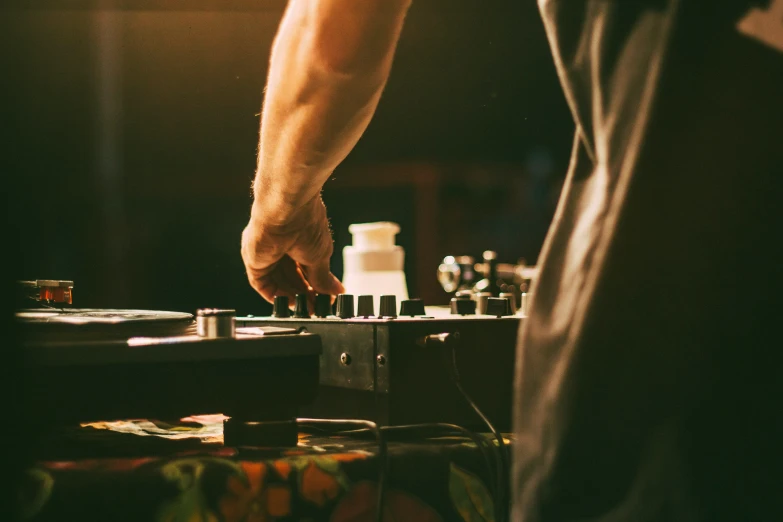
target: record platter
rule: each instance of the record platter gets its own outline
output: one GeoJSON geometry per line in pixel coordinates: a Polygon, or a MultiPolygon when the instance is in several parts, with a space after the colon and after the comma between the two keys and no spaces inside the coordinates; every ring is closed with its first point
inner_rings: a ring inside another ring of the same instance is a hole
{"type": "Polygon", "coordinates": [[[83,341],[101,341],[119,340],[139,336],[151,337],[176,336],[195,333],[194,318],[192,314],[185,313],[147,310],[123,310],[55,308],[20,309],[14,314],[27,341],[38,341],[56,343],[71,343],[83,341]]]}

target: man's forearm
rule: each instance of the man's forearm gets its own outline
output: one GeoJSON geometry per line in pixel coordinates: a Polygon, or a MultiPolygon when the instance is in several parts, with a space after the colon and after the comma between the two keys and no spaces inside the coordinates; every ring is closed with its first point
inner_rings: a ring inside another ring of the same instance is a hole
{"type": "Polygon", "coordinates": [[[408,0],[293,0],[286,12],[273,48],[261,125],[258,166],[254,187],[256,198],[254,210],[273,215],[282,222],[305,203],[316,197],[333,170],[350,152],[367,126],[374,112],[389,74],[394,52],[408,4],[408,0]]]}

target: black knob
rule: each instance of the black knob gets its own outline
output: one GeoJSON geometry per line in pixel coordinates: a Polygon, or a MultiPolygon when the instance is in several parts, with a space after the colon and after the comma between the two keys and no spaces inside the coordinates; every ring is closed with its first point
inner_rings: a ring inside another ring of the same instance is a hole
{"type": "Polygon", "coordinates": [[[393,318],[397,317],[397,313],[396,296],[392,295],[381,295],[380,298],[380,304],[379,317],[384,318],[393,318]]]}
{"type": "Polygon", "coordinates": [[[354,296],[351,294],[341,294],[337,296],[336,309],[336,315],[341,318],[345,319],[354,317],[354,296]]]}
{"type": "Polygon", "coordinates": [[[283,296],[274,296],[273,313],[273,317],[282,318],[286,318],[290,317],[290,314],[288,296],[283,295],[283,296]]]}
{"type": "Polygon", "coordinates": [[[421,316],[425,315],[425,309],[423,301],[420,299],[403,300],[400,307],[400,316],[421,316]]]}
{"type": "Polygon", "coordinates": [[[331,295],[325,294],[317,294],[315,298],[315,306],[314,315],[321,318],[326,317],[332,314],[331,295]]]}
{"type": "Polygon", "coordinates": [[[357,312],[357,317],[362,317],[366,318],[370,317],[374,315],[374,310],[373,295],[358,295],[357,312]]]}
{"type": "Polygon", "coordinates": [[[296,318],[309,318],[310,316],[307,299],[309,297],[305,294],[297,294],[295,297],[295,307],[293,316],[296,318]]]}
{"type": "Polygon", "coordinates": [[[497,298],[491,297],[487,299],[487,306],[485,314],[500,317],[513,315],[509,299],[505,298],[497,298]]]}
{"type": "Polygon", "coordinates": [[[470,295],[459,295],[451,299],[450,304],[451,314],[460,315],[471,315],[476,313],[476,301],[471,299],[470,295]]]}

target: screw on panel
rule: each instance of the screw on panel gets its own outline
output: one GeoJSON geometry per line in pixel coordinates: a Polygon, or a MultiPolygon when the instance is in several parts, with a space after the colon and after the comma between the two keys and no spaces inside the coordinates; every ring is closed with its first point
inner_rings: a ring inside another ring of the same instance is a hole
{"type": "Polygon", "coordinates": [[[378,355],[376,359],[379,366],[381,366],[385,365],[386,361],[386,359],[384,355],[378,355]]]}
{"type": "Polygon", "coordinates": [[[351,356],[347,353],[342,353],[340,357],[340,363],[346,366],[351,364],[351,356]]]}

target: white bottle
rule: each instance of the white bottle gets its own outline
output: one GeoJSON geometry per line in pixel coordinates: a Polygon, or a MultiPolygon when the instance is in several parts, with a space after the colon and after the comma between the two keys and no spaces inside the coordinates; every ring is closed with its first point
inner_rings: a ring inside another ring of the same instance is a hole
{"type": "Polygon", "coordinates": [[[342,281],[347,294],[357,295],[373,295],[374,313],[378,314],[380,310],[380,295],[395,295],[398,307],[402,300],[408,299],[407,286],[403,269],[404,261],[404,248],[395,244],[395,237],[400,231],[399,225],[391,222],[376,222],[374,223],[352,224],[348,229],[352,236],[352,244],[343,248],[344,272],[342,281]]]}

